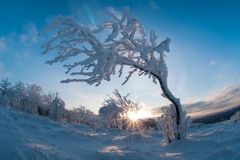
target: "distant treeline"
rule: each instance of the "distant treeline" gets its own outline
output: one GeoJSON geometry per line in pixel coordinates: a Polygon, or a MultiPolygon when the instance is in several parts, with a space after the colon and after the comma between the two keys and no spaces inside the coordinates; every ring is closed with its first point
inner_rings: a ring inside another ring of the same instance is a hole
{"type": "MultiPolygon", "coordinates": [[[[55,121],[66,123],[77,124],[81,124],[88,125],[96,127],[117,128],[125,130],[128,129],[133,129],[133,126],[129,125],[128,112],[138,111],[141,107],[139,103],[131,101],[128,96],[122,96],[117,89],[113,92],[114,98],[110,97],[103,102],[103,106],[99,110],[99,115],[95,114],[84,106],[81,105],[70,110],[65,108],[65,103],[57,93],[50,93],[46,94],[42,92],[42,87],[35,84],[26,84],[20,81],[15,83],[11,83],[8,79],[5,79],[0,82],[0,106],[5,107],[10,107],[20,111],[42,116],[46,117],[55,121]]],[[[156,121],[153,119],[146,119],[141,121],[141,128],[152,128],[157,129],[156,121]]]]}
{"type": "Polygon", "coordinates": [[[71,110],[65,109],[65,102],[59,97],[58,93],[52,93],[44,94],[41,87],[35,84],[25,84],[20,81],[13,84],[7,79],[0,81],[0,106],[7,106],[23,112],[31,113],[31,114],[44,116],[51,119],[55,121],[77,124],[82,123],[80,124],[94,125],[94,118],[97,116],[93,112],[87,109],[83,106],[78,107],[71,110]]]}

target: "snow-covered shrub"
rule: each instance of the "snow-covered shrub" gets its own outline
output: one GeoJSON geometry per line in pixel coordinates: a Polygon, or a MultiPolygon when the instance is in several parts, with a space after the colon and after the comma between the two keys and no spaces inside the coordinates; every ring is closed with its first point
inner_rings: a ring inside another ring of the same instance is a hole
{"type": "Polygon", "coordinates": [[[137,102],[135,102],[131,100],[128,98],[130,94],[124,95],[126,96],[121,95],[119,91],[116,88],[115,91],[113,93],[115,97],[115,98],[110,97],[110,100],[114,101],[117,105],[120,109],[121,108],[120,116],[121,122],[121,129],[125,130],[130,127],[131,128],[129,125],[129,120],[128,113],[131,112],[136,112],[140,110],[141,108],[140,104],[137,102]]]}
{"type": "Polygon", "coordinates": [[[118,107],[116,103],[114,101],[108,100],[104,106],[99,109],[99,115],[102,121],[102,123],[103,127],[112,128],[120,128],[120,113],[122,112],[122,108],[118,107]]]}
{"type": "Polygon", "coordinates": [[[46,95],[47,94],[42,95],[41,99],[41,103],[38,107],[38,114],[42,116],[46,116],[49,117],[49,114],[52,103],[54,100],[57,94],[55,93],[49,93],[46,95]]]}
{"type": "Polygon", "coordinates": [[[1,81],[0,86],[0,106],[9,106],[10,104],[10,102],[13,97],[13,89],[11,81],[10,83],[8,79],[5,79],[1,81]]]}
{"type": "Polygon", "coordinates": [[[24,95],[26,96],[22,98],[22,105],[20,106],[23,111],[26,112],[36,114],[38,114],[38,109],[41,104],[42,98],[41,100],[42,96],[42,88],[40,86],[33,84],[29,85],[27,85],[26,88],[27,95],[24,95]]]}
{"type": "Polygon", "coordinates": [[[127,94],[126,96],[121,95],[119,91],[116,88],[113,93],[114,96],[113,97],[109,96],[109,99],[105,100],[103,104],[104,106],[100,108],[99,113],[101,119],[104,127],[117,128],[119,128],[125,130],[128,128],[129,128],[128,125],[129,120],[128,113],[131,112],[136,112],[141,108],[140,104],[129,99],[128,96],[131,94],[127,94]]]}
{"type": "Polygon", "coordinates": [[[240,120],[240,111],[237,111],[230,119],[230,121],[235,122],[239,122],[240,120]]]}
{"type": "Polygon", "coordinates": [[[63,120],[65,111],[65,104],[63,100],[57,95],[59,94],[57,94],[54,99],[50,105],[51,105],[49,112],[49,116],[52,120],[59,121],[59,122],[63,120]]]}
{"type": "Polygon", "coordinates": [[[80,107],[75,108],[71,110],[66,110],[65,115],[65,121],[69,123],[76,124],[81,124],[93,126],[98,126],[99,121],[98,123],[97,117],[93,112],[89,110],[84,106],[80,106],[80,107]]]}
{"type": "Polygon", "coordinates": [[[84,124],[94,126],[98,126],[99,120],[97,120],[98,117],[91,111],[82,106],[78,108],[71,110],[65,110],[65,102],[59,97],[57,93],[53,93],[43,94],[40,86],[33,84],[25,84],[19,81],[13,85],[7,79],[0,82],[0,106],[8,106],[16,109],[23,112],[27,112],[33,114],[35,114],[47,117],[55,121],[66,122],[76,124],[84,124]]]}
{"type": "Polygon", "coordinates": [[[16,83],[13,87],[13,92],[12,96],[13,95],[10,99],[11,99],[10,104],[11,107],[18,109],[20,109],[20,107],[22,104],[24,97],[25,99],[27,95],[26,86],[23,84],[25,83],[23,83],[19,81],[19,82],[16,83]]]}
{"type": "Polygon", "coordinates": [[[0,84],[0,104],[4,106],[9,106],[16,109],[20,111],[47,116],[50,109],[50,105],[53,100],[53,95],[49,94],[47,95],[42,93],[42,89],[40,86],[33,84],[25,84],[19,81],[13,85],[7,80],[3,80],[0,84]]]}
{"type": "Polygon", "coordinates": [[[168,106],[170,107],[162,107],[161,110],[163,114],[162,115],[162,116],[157,118],[157,124],[162,134],[165,138],[168,143],[170,143],[178,138],[178,133],[180,133],[181,139],[184,139],[186,135],[187,130],[190,125],[191,121],[189,115],[187,118],[186,113],[187,112],[181,111],[180,110],[181,116],[180,124],[178,127],[176,117],[176,111],[174,106],[172,105],[168,106]]]}

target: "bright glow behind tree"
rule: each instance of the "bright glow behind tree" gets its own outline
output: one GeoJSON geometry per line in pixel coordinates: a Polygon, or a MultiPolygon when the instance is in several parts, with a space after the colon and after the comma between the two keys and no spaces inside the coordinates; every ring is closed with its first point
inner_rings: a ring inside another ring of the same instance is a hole
{"type": "Polygon", "coordinates": [[[132,121],[138,121],[138,120],[147,118],[152,117],[151,113],[145,110],[141,109],[138,111],[128,112],[127,114],[128,118],[132,121]]]}

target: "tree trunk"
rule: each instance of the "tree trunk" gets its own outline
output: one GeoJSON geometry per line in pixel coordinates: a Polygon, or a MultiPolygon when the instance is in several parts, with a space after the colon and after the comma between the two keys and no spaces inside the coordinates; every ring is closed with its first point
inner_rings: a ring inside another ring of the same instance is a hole
{"type": "Polygon", "coordinates": [[[117,115],[115,115],[115,119],[116,127],[119,128],[118,122],[117,115]]]}
{"type": "MultiPolygon", "coordinates": [[[[179,141],[181,138],[180,130],[181,116],[182,109],[181,104],[179,98],[176,98],[171,92],[168,88],[167,84],[166,79],[162,78],[160,73],[157,73],[151,72],[152,75],[157,78],[160,84],[160,86],[162,90],[165,97],[170,101],[171,101],[174,106],[176,110],[176,115],[177,133],[177,137],[176,137],[179,141]]],[[[132,66],[140,70],[147,72],[149,72],[149,70],[148,70],[134,62],[130,61],[125,57],[121,57],[121,63],[124,63],[125,65],[132,66]]],[[[164,61],[164,55],[162,55],[164,54],[160,55],[162,60],[164,61]]],[[[162,62],[164,63],[166,62],[162,62]]],[[[167,68],[166,69],[167,71],[167,68]]]]}
{"type": "Polygon", "coordinates": [[[176,98],[171,92],[168,88],[167,84],[163,82],[164,80],[159,76],[155,76],[158,80],[160,84],[160,86],[162,90],[164,95],[167,99],[171,101],[174,106],[176,110],[176,116],[177,132],[177,137],[175,137],[179,140],[181,139],[180,128],[179,128],[181,121],[180,123],[181,119],[181,109],[182,109],[179,98],[176,98]]]}
{"type": "Polygon", "coordinates": [[[122,129],[124,130],[128,129],[127,128],[126,124],[127,125],[126,123],[126,119],[124,114],[123,113],[122,124],[122,129]]]}

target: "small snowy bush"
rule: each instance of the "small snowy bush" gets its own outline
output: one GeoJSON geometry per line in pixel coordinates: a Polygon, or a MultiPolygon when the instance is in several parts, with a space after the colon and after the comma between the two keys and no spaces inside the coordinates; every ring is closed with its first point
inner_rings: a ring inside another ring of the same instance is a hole
{"type": "Polygon", "coordinates": [[[162,107],[161,110],[163,114],[161,117],[158,117],[157,122],[157,124],[162,134],[165,138],[168,143],[170,143],[178,138],[178,133],[180,133],[181,139],[184,139],[186,135],[187,130],[190,125],[191,121],[189,115],[187,118],[186,113],[187,112],[180,111],[182,119],[181,117],[179,128],[177,125],[176,116],[176,111],[174,106],[172,105],[168,106],[170,107],[162,107]]]}
{"type": "Polygon", "coordinates": [[[100,108],[99,112],[100,118],[101,116],[102,122],[104,127],[117,128],[124,130],[132,128],[129,125],[129,120],[128,113],[131,112],[137,112],[141,108],[140,104],[129,99],[128,96],[131,94],[127,94],[126,96],[121,95],[121,94],[116,88],[113,93],[114,97],[109,96],[109,99],[105,100],[103,104],[104,104],[104,106],[100,108]]]}
{"type": "Polygon", "coordinates": [[[93,126],[98,126],[97,116],[91,111],[87,109],[85,108],[87,107],[81,106],[80,107],[72,109],[73,110],[66,110],[65,115],[66,122],[74,124],[81,124],[93,126]]]}

